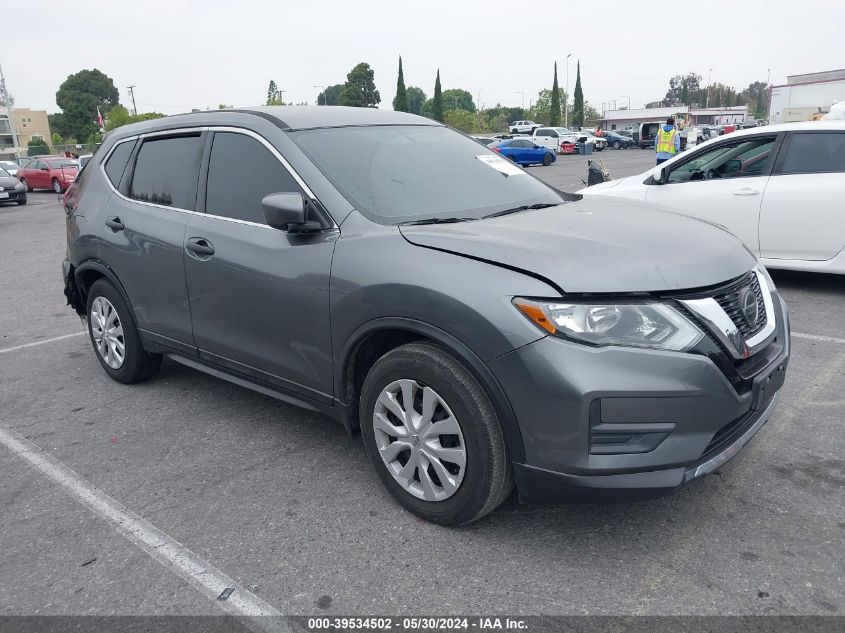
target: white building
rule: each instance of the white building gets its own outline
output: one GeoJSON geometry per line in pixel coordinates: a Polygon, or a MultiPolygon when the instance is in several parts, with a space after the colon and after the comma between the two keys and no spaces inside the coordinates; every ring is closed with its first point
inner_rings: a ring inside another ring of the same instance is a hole
{"type": "Polygon", "coordinates": [[[691,108],[687,106],[675,106],[671,107],[634,109],[611,110],[605,111],[601,124],[603,129],[611,130],[631,128],[641,123],[665,121],[669,116],[686,119],[688,124],[710,124],[717,125],[732,123],[744,122],[748,116],[747,106],[740,106],[713,108],[691,108]]]}
{"type": "Polygon", "coordinates": [[[779,123],[809,120],[814,115],[828,112],[832,104],[845,99],[845,69],[788,76],[786,84],[770,87],[769,110],[769,123],[779,123]]]}

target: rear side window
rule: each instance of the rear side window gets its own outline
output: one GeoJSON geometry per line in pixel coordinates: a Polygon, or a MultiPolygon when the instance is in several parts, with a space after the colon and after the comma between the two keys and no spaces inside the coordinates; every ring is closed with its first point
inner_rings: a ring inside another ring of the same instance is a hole
{"type": "Polygon", "coordinates": [[[194,209],[202,148],[202,141],[200,135],[145,140],[138,153],[130,189],[130,197],[140,201],[189,210],[194,209]]]}
{"type": "Polygon", "coordinates": [[[117,145],[107,160],[104,167],[107,177],[115,188],[118,188],[123,174],[135,143],[131,140],[117,145]]]}
{"type": "Polygon", "coordinates": [[[217,132],[214,136],[209,162],[206,195],[206,213],[246,221],[264,224],[265,220],[261,201],[267,194],[287,192],[303,193],[301,189],[290,173],[268,149],[258,140],[240,133],[217,132]]]}
{"type": "Polygon", "coordinates": [[[793,133],[782,168],[783,173],[796,173],[845,172],[845,133],[793,133]]]}

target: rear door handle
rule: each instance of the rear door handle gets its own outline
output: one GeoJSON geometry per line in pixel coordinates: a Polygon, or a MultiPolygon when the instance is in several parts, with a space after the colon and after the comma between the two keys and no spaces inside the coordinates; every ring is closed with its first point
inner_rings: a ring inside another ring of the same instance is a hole
{"type": "Polygon", "coordinates": [[[733,192],[733,195],[738,196],[750,196],[759,195],[760,191],[747,187],[739,189],[733,192]]]}
{"type": "Polygon", "coordinates": [[[120,231],[124,230],[125,226],[121,219],[116,216],[109,218],[105,221],[105,225],[115,231],[120,231]]]}
{"type": "Polygon", "coordinates": [[[215,251],[213,245],[207,240],[203,238],[189,238],[186,243],[186,249],[194,254],[206,257],[213,255],[215,251]]]}

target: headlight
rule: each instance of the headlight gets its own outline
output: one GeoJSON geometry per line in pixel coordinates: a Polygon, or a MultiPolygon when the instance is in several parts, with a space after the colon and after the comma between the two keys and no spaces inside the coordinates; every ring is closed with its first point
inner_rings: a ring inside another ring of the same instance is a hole
{"type": "Polygon", "coordinates": [[[515,298],[512,303],[533,323],[550,334],[598,346],[613,345],[652,348],[676,351],[688,350],[702,339],[703,334],[693,323],[672,307],[659,303],[597,304],[539,301],[515,298]]]}
{"type": "Polygon", "coordinates": [[[775,284],[772,279],[766,268],[762,264],[758,263],[757,269],[762,275],[765,280],[768,287],[771,292],[777,291],[775,284]]]}
{"type": "Polygon", "coordinates": [[[25,186],[19,180],[15,185],[14,189],[21,189],[25,186]]]}

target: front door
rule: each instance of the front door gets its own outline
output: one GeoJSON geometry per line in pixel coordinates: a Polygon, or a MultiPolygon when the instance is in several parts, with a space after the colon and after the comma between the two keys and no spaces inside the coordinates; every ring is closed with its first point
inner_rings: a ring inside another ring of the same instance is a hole
{"type": "Polygon", "coordinates": [[[185,267],[195,341],[201,357],[304,396],[330,403],[333,390],[329,315],[330,267],[337,231],[302,234],[288,233],[266,225],[261,202],[268,193],[304,192],[267,141],[248,132],[220,131],[214,133],[208,160],[204,211],[192,216],[187,229],[185,267]],[[206,253],[191,251],[191,244],[204,244],[206,253]]]}
{"type": "Polygon", "coordinates": [[[759,240],[758,231],[761,202],[768,180],[778,138],[776,134],[736,138],[694,153],[687,159],[672,163],[666,184],[648,186],[646,196],[647,201],[722,225],[743,241],[752,252],[759,256],[759,240]]]}

